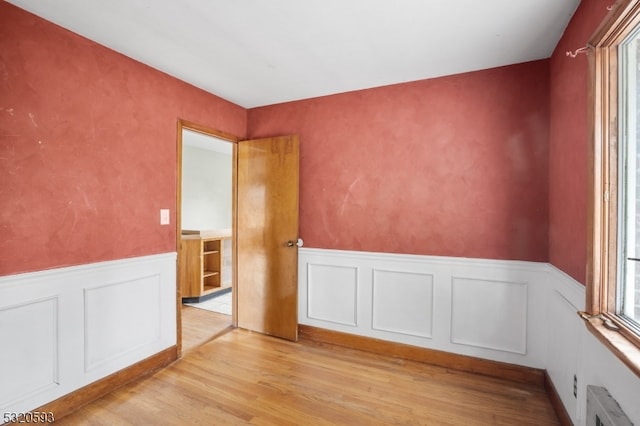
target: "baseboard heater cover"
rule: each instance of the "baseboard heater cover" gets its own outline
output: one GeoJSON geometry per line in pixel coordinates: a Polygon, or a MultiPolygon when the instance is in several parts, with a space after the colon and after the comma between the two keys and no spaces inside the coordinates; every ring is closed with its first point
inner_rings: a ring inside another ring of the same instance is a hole
{"type": "Polygon", "coordinates": [[[634,426],[622,410],[617,402],[610,395],[606,388],[597,386],[589,385],[587,388],[587,426],[634,426]]]}

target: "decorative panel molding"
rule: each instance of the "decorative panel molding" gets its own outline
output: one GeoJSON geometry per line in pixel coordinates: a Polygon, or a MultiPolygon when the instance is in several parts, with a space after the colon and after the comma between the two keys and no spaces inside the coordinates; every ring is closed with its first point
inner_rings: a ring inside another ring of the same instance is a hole
{"type": "Polygon", "coordinates": [[[347,267],[334,265],[308,264],[308,270],[307,281],[308,307],[307,311],[310,318],[352,326],[357,326],[357,299],[358,269],[354,267],[347,267]]]}
{"type": "Polygon", "coordinates": [[[58,356],[58,298],[49,298],[25,303],[0,309],[0,340],[1,344],[0,357],[0,407],[10,405],[13,401],[17,401],[50,388],[57,386],[59,373],[58,356]]]}
{"type": "Polygon", "coordinates": [[[530,262],[458,258],[300,248],[299,253],[299,322],[305,325],[426,348],[536,368],[545,368],[548,333],[545,327],[548,292],[548,264],[530,262]]]}
{"type": "Polygon", "coordinates": [[[176,344],[176,253],[168,253],[1,277],[0,279],[0,412],[23,412],[35,409],[119,370],[139,362],[176,344]]]}
{"type": "Polygon", "coordinates": [[[429,274],[401,271],[380,270],[373,269],[373,292],[372,327],[377,330],[400,333],[428,338],[432,338],[433,310],[433,275],[429,274]]]}
{"type": "Polygon", "coordinates": [[[152,343],[160,337],[160,299],[161,293],[160,278],[158,274],[126,281],[84,289],[85,303],[85,369],[88,371],[101,365],[152,343]]]}
{"type": "Polygon", "coordinates": [[[527,320],[527,285],[522,283],[494,281],[454,277],[452,281],[452,302],[451,339],[452,343],[474,346],[489,349],[504,351],[526,355],[527,320]]]}

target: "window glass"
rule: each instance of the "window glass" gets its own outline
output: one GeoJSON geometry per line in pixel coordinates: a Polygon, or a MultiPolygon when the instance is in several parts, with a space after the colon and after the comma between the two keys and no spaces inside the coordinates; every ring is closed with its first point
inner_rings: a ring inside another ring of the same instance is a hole
{"type": "Polygon", "coordinates": [[[633,326],[640,328],[640,161],[640,150],[638,144],[640,137],[640,31],[634,31],[619,46],[620,69],[619,88],[620,134],[618,153],[619,157],[618,166],[619,213],[618,222],[618,281],[616,298],[617,314],[633,326]]]}

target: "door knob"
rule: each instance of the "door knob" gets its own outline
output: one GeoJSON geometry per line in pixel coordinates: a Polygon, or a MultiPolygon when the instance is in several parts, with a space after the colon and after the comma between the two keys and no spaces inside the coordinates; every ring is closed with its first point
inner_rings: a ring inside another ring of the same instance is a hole
{"type": "Polygon", "coordinates": [[[302,247],[303,245],[303,240],[299,238],[298,237],[297,241],[293,241],[291,240],[287,242],[287,247],[295,247],[293,246],[302,247]]]}

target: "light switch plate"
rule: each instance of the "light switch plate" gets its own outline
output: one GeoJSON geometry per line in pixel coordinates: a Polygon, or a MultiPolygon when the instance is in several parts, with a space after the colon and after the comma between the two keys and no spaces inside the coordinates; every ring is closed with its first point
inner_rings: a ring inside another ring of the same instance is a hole
{"type": "Polygon", "coordinates": [[[170,210],[168,209],[161,209],[160,212],[160,224],[163,225],[169,225],[170,223],[170,210]]]}

